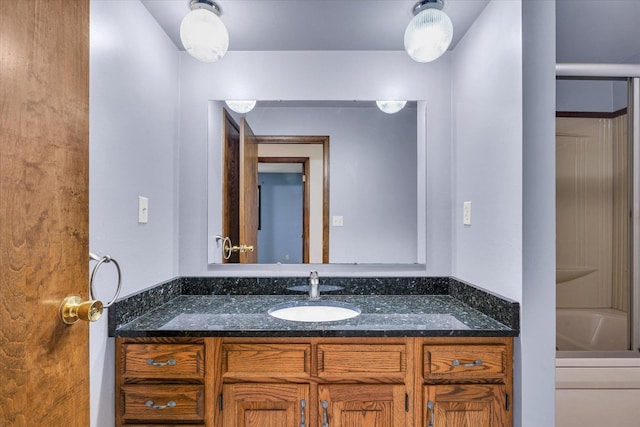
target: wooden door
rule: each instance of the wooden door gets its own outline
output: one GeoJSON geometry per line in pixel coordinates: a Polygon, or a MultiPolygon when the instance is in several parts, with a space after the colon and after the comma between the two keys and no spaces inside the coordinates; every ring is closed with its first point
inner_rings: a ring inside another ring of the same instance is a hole
{"type": "Polygon", "coordinates": [[[68,295],[78,295],[86,299],[88,292],[88,196],[89,0],[23,0],[16,2],[0,1],[0,324],[0,426],[89,426],[89,327],[85,322],[67,326],[58,319],[59,304],[68,295]]]}
{"type": "Polygon", "coordinates": [[[352,384],[354,385],[319,385],[318,417],[320,426],[324,422],[325,412],[328,424],[332,427],[407,427],[406,389],[404,385],[382,385],[378,384],[364,385],[352,384]],[[326,412],[323,406],[323,402],[326,402],[326,412]]]}
{"type": "Polygon", "coordinates": [[[296,427],[305,423],[309,425],[308,405],[309,401],[309,384],[282,384],[240,383],[238,384],[224,384],[223,389],[223,427],[246,427],[289,426],[296,427]],[[304,400],[304,409],[300,404],[304,400]]]}
{"type": "Polygon", "coordinates": [[[240,162],[239,173],[240,177],[239,200],[239,240],[238,245],[242,245],[253,246],[254,250],[251,252],[240,252],[240,263],[257,263],[257,257],[258,201],[258,142],[256,137],[245,118],[242,118],[240,124],[240,162]]]}
{"type": "Polygon", "coordinates": [[[424,408],[425,426],[450,427],[508,427],[512,425],[512,419],[509,400],[507,396],[505,386],[501,385],[436,385],[425,387],[424,408]]]}
{"type": "MultiPolygon", "coordinates": [[[[222,229],[223,235],[229,237],[233,244],[237,245],[240,237],[240,207],[239,203],[240,191],[240,131],[239,126],[233,119],[226,109],[223,108],[223,125],[224,129],[223,134],[224,159],[223,174],[223,210],[222,217],[223,225],[222,229]]],[[[227,263],[240,263],[239,253],[236,252],[231,254],[229,258],[222,257],[222,262],[227,263]]]]}

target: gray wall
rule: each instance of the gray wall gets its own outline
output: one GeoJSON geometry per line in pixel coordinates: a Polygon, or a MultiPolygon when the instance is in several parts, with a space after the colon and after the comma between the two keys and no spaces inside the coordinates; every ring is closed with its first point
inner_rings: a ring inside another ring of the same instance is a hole
{"type": "MultiPolygon", "coordinates": [[[[121,297],[138,292],[177,275],[177,219],[176,196],[178,101],[178,52],[140,2],[119,2],[91,1],[90,56],[90,157],[89,172],[90,226],[89,249],[99,255],[109,254],[119,262],[123,273],[121,297]],[[137,224],[139,194],[149,198],[149,220],[147,224],[137,224]]],[[[95,427],[110,427],[114,425],[114,354],[113,339],[107,339],[107,313],[99,321],[90,325],[91,393],[91,425],[95,427]]],[[[113,266],[105,263],[100,269],[96,283],[99,299],[110,300],[117,280],[113,266]]]]}
{"type": "Polygon", "coordinates": [[[555,148],[554,102],[555,90],[555,2],[521,2],[493,0],[486,8],[454,52],[453,69],[454,218],[453,274],[459,278],[522,302],[521,335],[516,341],[514,425],[539,427],[554,425],[555,305],[555,218],[554,182],[555,148]],[[462,203],[472,200],[472,225],[462,225],[462,203]]]}
{"type": "Polygon", "coordinates": [[[555,96],[555,2],[540,2],[522,1],[523,31],[523,150],[522,154],[523,170],[522,257],[521,337],[516,341],[516,365],[522,365],[515,373],[514,389],[521,392],[519,404],[515,406],[515,415],[523,427],[553,426],[555,422],[555,267],[555,114],[554,110],[555,96]]]}
{"type": "MultiPolygon", "coordinates": [[[[254,98],[260,100],[369,100],[395,98],[425,100],[418,108],[418,139],[423,136],[417,152],[424,166],[417,173],[418,224],[424,229],[418,232],[418,251],[426,260],[426,268],[406,264],[413,269],[411,273],[450,274],[451,254],[451,191],[450,63],[447,55],[434,63],[420,64],[413,61],[403,52],[230,52],[217,64],[202,64],[181,52],[181,106],[180,193],[180,235],[179,268],[181,275],[234,275],[253,274],[260,275],[308,273],[308,266],[302,266],[298,273],[279,266],[266,268],[251,266],[208,266],[207,261],[207,244],[215,244],[216,229],[207,230],[208,220],[220,212],[221,153],[215,144],[208,150],[207,142],[220,139],[220,104],[209,100],[254,98]]],[[[337,267],[324,265],[317,267],[320,274],[345,274],[345,270],[337,271],[337,267]]],[[[398,269],[381,266],[374,273],[398,274],[398,269]]],[[[352,266],[348,274],[361,274],[357,266],[352,266]]]]}
{"type": "Polygon", "coordinates": [[[581,80],[558,80],[556,84],[556,111],[593,112],[613,112],[621,109],[627,107],[627,81],[587,80],[579,79],[581,80]]]}
{"type": "Polygon", "coordinates": [[[453,71],[454,174],[455,191],[453,228],[454,232],[454,275],[475,284],[516,300],[521,299],[522,253],[522,93],[521,3],[512,1],[496,1],[489,3],[454,52],[453,71]],[[464,226],[462,222],[463,201],[472,201],[472,226],[464,226]]]}
{"type": "MultiPolygon", "coordinates": [[[[402,98],[426,100],[418,105],[418,139],[426,142],[418,145],[417,153],[427,166],[417,171],[417,185],[418,223],[418,249],[427,259],[425,274],[452,275],[523,302],[522,335],[518,342],[516,364],[516,425],[535,427],[553,425],[553,318],[552,223],[553,189],[550,176],[538,182],[538,174],[554,162],[549,146],[552,136],[553,82],[549,80],[554,21],[553,2],[492,1],[456,51],[455,65],[451,68],[451,52],[432,64],[417,64],[400,52],[231,52],[218,64],[202,64],[177,51],[138,2],[92,2],[90,180],[90,250],[113,255],[124,265],[124,296],[177,275],[228,275],[228,270],[207,267],[207,218],[211,187],[208,162],[220,153],[208,153],[209,100],[243,98],[305,100],[336,100],[402,98]],[[150,224],[136,224],[137,195],[150,197],[150,224]],[[473,225],[468,229],[461,226],[461,201],[473,200],[473,225]],[[455,82],[452,97],[451,73],[455,82]]],[[[113,341],[106,338],[106,320],[91,326],[92,426],[113,426],[113,341]]],[[[237,275],[253,272],[238,270],[237,275]]]]}
{"type": "Polygon", "coordinates": [[[395,114],[386,114],[370,103],[368,107],[341,107],[257,108],[247,114],[247,119],[255,133],[259,135],[328,135],[330,139],[330,216],[341,215],[344,219],[344,227],[330,227],[330,263],[417,263],[417,203],[416,199],[417,183],[417,146],[416,107],[406,108],[395,114]]]}

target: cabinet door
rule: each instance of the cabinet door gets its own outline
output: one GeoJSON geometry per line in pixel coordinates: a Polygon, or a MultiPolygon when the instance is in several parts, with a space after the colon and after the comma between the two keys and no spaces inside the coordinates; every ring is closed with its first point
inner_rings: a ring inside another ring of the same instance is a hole
{"type": "Polygon", "coordinates": [[[308,422],[309,384],[301,384],[244,383],[224,384],[223,389],[223,427],[264,427],[268,426],[297,427],[301,425],[303,409],[300,402],[305,401],[305,422],[308,422]]]}
{"type": "Polygon", "coordinates": [[[509,398],[503,385],[435,385],[425,387],[424,400],[424,421],[423,425],[427,427],[509,427],[513,424],[509,398]]]}
{"type": "Polygon", "coordinates": [[[319,400],[318,404],[319,412],[319,425],[325,426],[325,414],[328,427],[407,427],[406,389],[404,385],[386,385],[374,384],[366,385],[347,384],[343,385],[319,385],[319,400]]]}

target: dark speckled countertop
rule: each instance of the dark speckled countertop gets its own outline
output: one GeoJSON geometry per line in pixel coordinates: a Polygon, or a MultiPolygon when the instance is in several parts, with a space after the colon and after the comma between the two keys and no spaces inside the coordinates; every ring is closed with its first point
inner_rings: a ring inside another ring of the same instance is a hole
{"type": "Polygon", "coordinates": [[[148,298],[156,299],[153,305],[141,297],[120,305],[120,309],[109,313],[111,335],[126,337],[197,336],[277,337],[314,336],[322,337],[367,336],[375,337],[390,336],[517,336],[519,332],[518,324],[519,304],[488,293],[460,282],[442,284],[438,282],[426,290],[437,294],[428,294],[415,286],[400,286],[401,292],[390,292],[378,289],[376,294],[366,294],[324,293],[321,300],[350,303],[362,310],[359,316],[347,320],[326,322],[300,322],[277,319],[268,314],[269,309],[281,303],[308,300],[305,293],[265,295],[231,294],[220,295],[220,288],[199,289],[193,296],[193,279],[178,279],[180,290],[175,290],[171,286],[179,286],[174,281],[161,285],[166,287],[148,298]],[[133,305],[145,305],[145,309],[134,316],[128,313],[133,305]]]}

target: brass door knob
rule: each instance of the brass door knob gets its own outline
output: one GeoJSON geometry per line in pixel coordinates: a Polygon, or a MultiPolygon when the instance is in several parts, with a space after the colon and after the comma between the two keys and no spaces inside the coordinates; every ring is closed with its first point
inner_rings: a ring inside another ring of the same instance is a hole
{"type": "Polygon", "coordinates": [[[232,246],[230,249],[231,252],[238,252],[243,253],[248,252],[252,252],[254,251],[254,247],[251,245],[241,245],[239,246],[232,246]]]}
{"type": "Polygon", "coordinates": [[[73,324],[80,320],[95,322],[100,318],[103,312],[103,302],[96,300],[83,301],[79,296],[71,296],[64,299],[61,304],[59,310],[60,319],[66,324],[73,324]]]}

